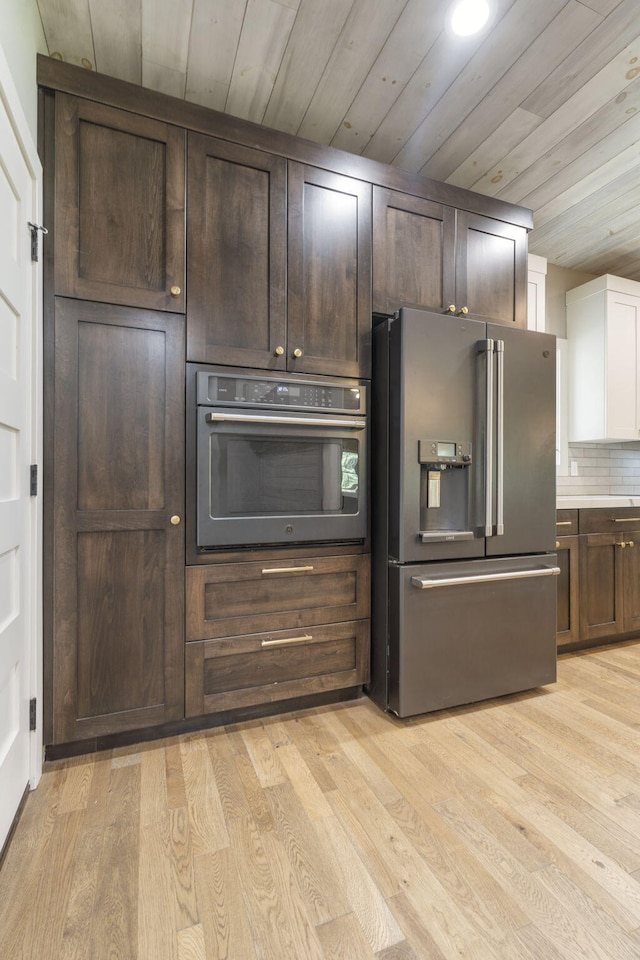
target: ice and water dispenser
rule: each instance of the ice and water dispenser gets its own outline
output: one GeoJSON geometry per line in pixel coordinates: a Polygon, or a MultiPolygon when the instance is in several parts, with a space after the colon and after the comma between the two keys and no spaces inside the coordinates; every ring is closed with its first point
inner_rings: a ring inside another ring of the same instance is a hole
{"type": "Polygon", "coordinates": [[[420,466],[420,524],[419,537],[423,543],[446,542],[475,539],[470,518],[471,504],[471,484],[472,442],[424,439],[418,442],[418,458],[420,466]]]}

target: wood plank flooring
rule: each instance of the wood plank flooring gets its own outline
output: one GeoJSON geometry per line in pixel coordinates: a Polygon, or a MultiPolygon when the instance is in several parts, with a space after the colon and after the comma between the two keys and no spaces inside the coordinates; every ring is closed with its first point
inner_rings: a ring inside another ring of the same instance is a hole
{"type": "Polygon", "coordinates": [[[39,787],[29,798],[0,873],[0,959],[5,960],[398,960],[638,960],[640,956],[640,641],[562,657],[557,684],[542,690],[401,722],[383,714],[366,699],[48,764],[39,787]]]}

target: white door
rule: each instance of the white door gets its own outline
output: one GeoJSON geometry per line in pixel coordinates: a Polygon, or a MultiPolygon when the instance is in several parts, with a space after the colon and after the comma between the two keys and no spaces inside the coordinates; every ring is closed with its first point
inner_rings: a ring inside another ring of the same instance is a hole
{"type": "Polygon", "coordinates": [[[37,267],[31,261],[29,221],[37,221],[40,169],[4,56],[0,52],[0,623],[0,850],[5,840],[27,786],[36,782],[40,773],[34,737],[29,730],[29,700],[37,691],[36,671],[40,660],[36,636],[39,631],[40,577],[38,559],[39,522],[37,500],[30,497],[30,465],[37,455],[38,379],[39,336],[37,327],[39,278],[37,267]]]}

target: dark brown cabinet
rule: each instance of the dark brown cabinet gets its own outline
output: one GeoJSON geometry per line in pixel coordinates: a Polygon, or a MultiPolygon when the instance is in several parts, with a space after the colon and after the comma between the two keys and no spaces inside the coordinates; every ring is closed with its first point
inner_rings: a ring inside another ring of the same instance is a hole
{"type": "Polygon", "coordinates": [[[188,301],[187,358],[193,361],[285,370],[286,316],[286,160],[270,154],[190,132],[188,144],[188,301]]]}
{"type": "Polygon", "coordinates": [[[374,187],[373,210],[373,310],[388,314],[404,306],[418,307],[505,324],[526,325],[527,238],[526,228],[379,187],[374,187]]]}
{"type": "Polygon", "coordinates": [[[581,545],[580,577],[582,601],[580,615],[580,633],[582,639],[590,641],[608,637],[623,631],[622,555],[619,537],[613,533],[583,535],[581,545]]]}
{"type": "Polygon", "coordinates": [[[578,535],[578,510],[557,510],[556,549],[560,574],[557,579],[557,644],[559,648],[578,643],[580,637],[579,628],[579,549],[580,543],[578,535]]]}
{"type": "Polygon", "coordinates": [[[219,564],[187,568],[186,712],[188,716],[270,702],[364,684],[369,678],[370,557],[366,556],[296,557],[289,560],[219,564]]]}
{"type": "Polygon", "coordinates": [[[255,368],[343,376],[369,376],[371,185],[253,149],[190,133],[188,152],[188,294],[187,359],[255,368]]]}
{"type": "Polygon", "coordinates": [[[640,518],[634,508],[616,508],[609,510],[580,510],[580,578],[581,598],[580,631],[582,640],[592,641],[640,631],[640,518]]]}
{"type": "Polygon", "coordinates": [[[54,286],[57,295],[183,313],[185,308],[185,132],[168,124],[76,97],[58,93],[55,103],[55,247],[54,286]]]}
{"type": "Polygon", "coordinates": [[[55,432],[52,441],[54,535],[53,540],[53,680],[54,714],[52,742],[62,743],[156,724],[184,716],[184,546],[182,520],[184,505],[184,318],[175,315],[58,298],[55,313],[55,379],[53,384],[55,432]]]}
{"type": "Polygon", "coordinates": [[[298,372],[365,378],[370,376],[371,282],[371,184],[290,161],[288,172],[288,320],[286,350],[287,369],[298,372]]]}

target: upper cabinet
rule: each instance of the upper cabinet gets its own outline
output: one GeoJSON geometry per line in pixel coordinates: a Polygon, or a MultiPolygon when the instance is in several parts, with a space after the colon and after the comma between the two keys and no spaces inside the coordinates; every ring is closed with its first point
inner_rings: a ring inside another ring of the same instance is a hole
{"type": "Polygon", "coordinates": [[[371,188],[370,184],[291,161],[261,151],[190,133],[188,153],[188,360],[257,368],[345,376],[369,376],[371,188]]]}
{"type": "Polygon", "coordinates": [[[569,348],[569,442],[630,441],[640,439],[640,403],[638,389],[640,377],[640,283],[606,274],[566,293],[567,329],[569,348]]]}
{"type": "Polygon", "coordinates": [[[524,227],[375,186],[373,210],[373,310],[385,313],[393,312],[403,306],[420,307],[505,324],[526,325],[527,265],[527,235],[524,227]]]}
{"type": "Polygon", "coordinates": [[[168,124],[66,94],[56,96],[55,133],[55,291],[58,295],[184,313],[185,241],[185,132],[168,124]]]}
{"type": "Polygon", "coordinates": [[[261,151],[192,133],[188,143],[188,301],[187,360],[285,370],[286,314],[286,160],[261,151]]]}
{"type": "Polygon", "coordinates": [[[288,322],[286,352],[288,369],[313,374],[325,373],[349,377],[370,377],[371,280],[371,185],[364,182],[290,161],[288,180],[288,322]]]}

